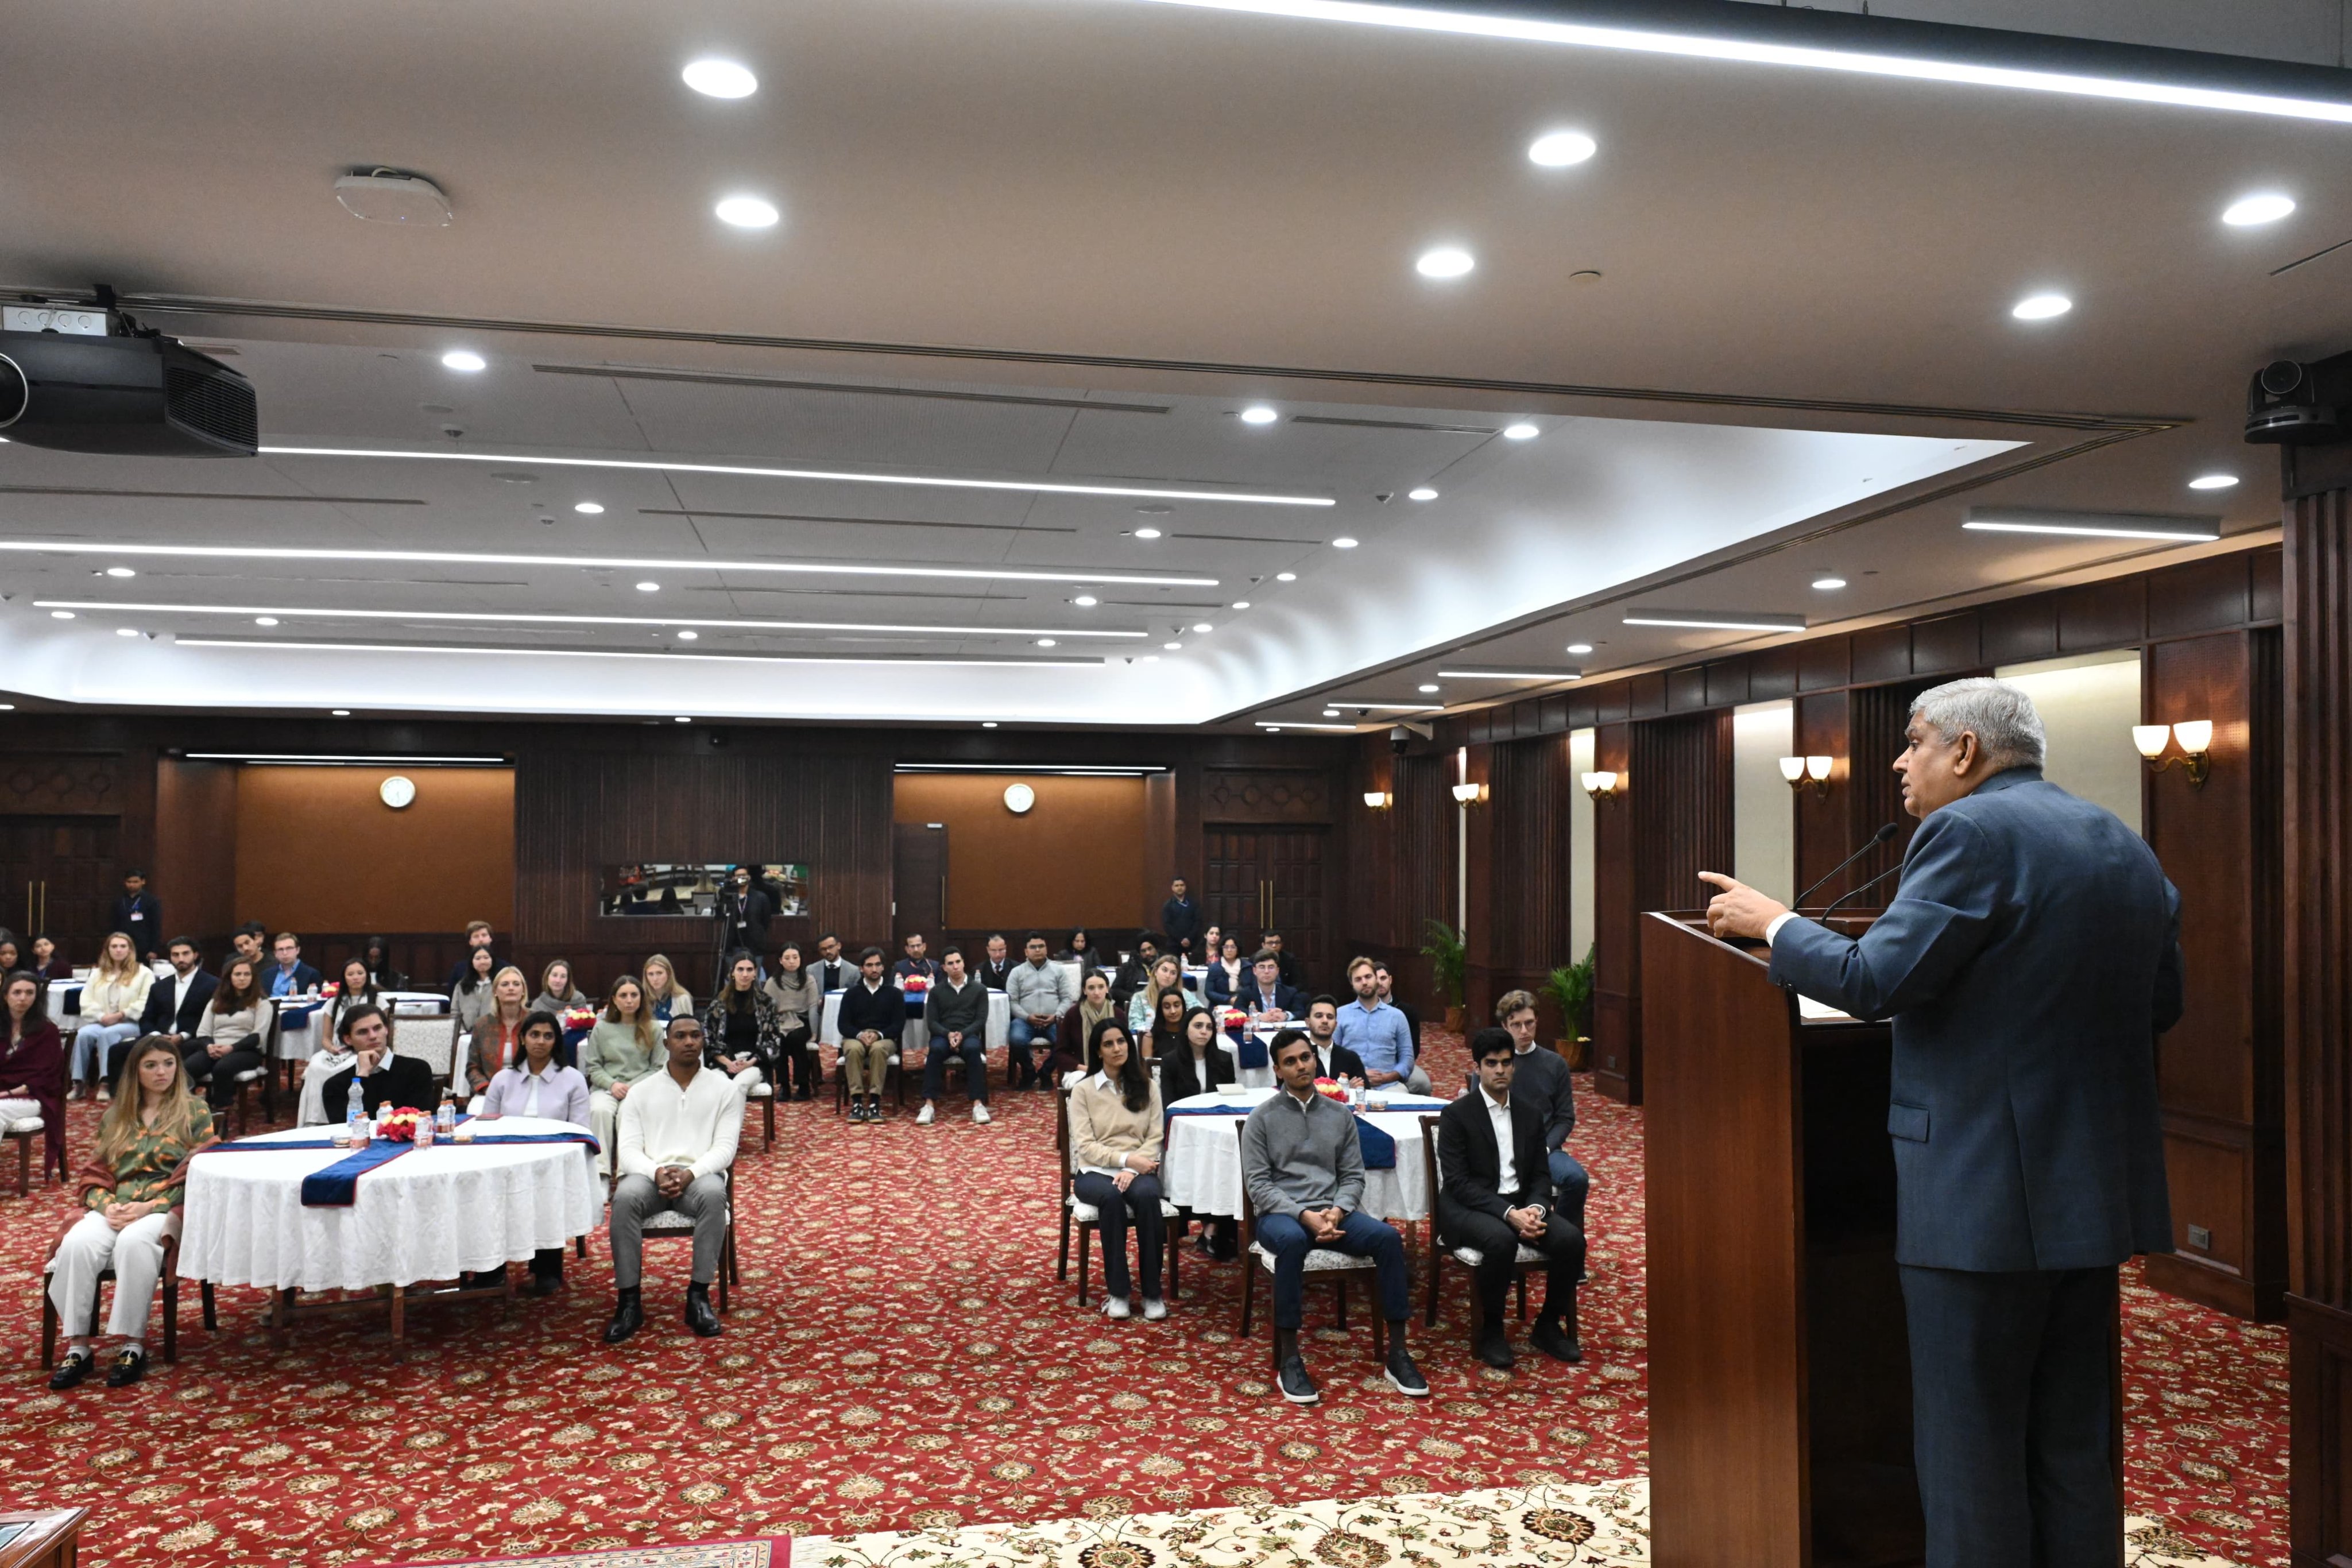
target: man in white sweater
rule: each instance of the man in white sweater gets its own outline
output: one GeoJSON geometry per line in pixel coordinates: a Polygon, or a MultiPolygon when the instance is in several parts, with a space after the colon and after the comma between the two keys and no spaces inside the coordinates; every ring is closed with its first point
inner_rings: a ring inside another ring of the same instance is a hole
{"type": "Polygon", "coordinates": [[[648,1215],[669,1211],[683,1213],[693,1220],[693,1261],[683,1321],[698,1335],[710,1338],[722,1331],[708,1294],[722,1258],[729,1199],[725,1178],[736,1155],[744,1105],[726,1074],[703,1068],[703,1028],[689,1013],[670,1019],[666,1035],[667,1071],[639,1081],[622,1103],[619,1116],[618,1182],[611,1204],[611,1242],[618,1301],[604,1337],[606,1343],[619,1343],[644,1323],[640,1295],[643,1225],[648,1215]]]}

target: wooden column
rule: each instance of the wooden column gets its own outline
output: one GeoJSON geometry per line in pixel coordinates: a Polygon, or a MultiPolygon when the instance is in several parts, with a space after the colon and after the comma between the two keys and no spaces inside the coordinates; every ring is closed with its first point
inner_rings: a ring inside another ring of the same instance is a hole
{"type": "MultiPolygon", "coordinates": [[[[1616,794],[1596,800],[1593,833],[1596,953],[1593,1040],[1594,1087],[1601,1093],[1628,1104],[1640,1102],[1637,914],[1634,891],[1633,792],[1645,787],[1643,779],[1628,777],[1616,794]]],[[[1633,725],[1619,723],[1596,727],[1594,769],[1629,774],[1633,725]]]]}
{"type": "Polygon", "coordinates": [[[1493,999],[1499,992],[1496,975],[1507,965],[1512,942],[1499,917],[1496,876],[1498,826],[1506,804],[1497,799],[1496,765],[1498,748],[1488,744],[1465,747],[1466,781],[1483,787],[1486,797],[1463,811],[1460,823],[1466,882],[1464,917],[1467,947],[1465,987],[1465,1029],[1474,1031],[1491,1020],[1493,999]]]}

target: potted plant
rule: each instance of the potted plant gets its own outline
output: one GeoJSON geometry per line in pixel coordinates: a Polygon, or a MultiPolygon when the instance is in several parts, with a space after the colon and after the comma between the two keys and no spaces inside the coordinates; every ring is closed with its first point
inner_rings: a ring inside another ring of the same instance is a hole
{"type": "Polygon", "coordinates": [[[1464,1028],[1464,991],[1466,971],[1466,943],[1462,934],[1441,920],[1431,918],[1426,922],[1428,940],[1420,951],[1432,960],[1433,978],[1440,992],[1446,1000],[1445,1029],[1459,1035],[1464,1028]]]}
{"type": "Polygon", "coordinates": [[[1562,1036],[1555,1047],[1573,1070],[1582,1071],[1589,1062],[1591,1015],[1595,977],[1595,957],[1590,945],[1584,957],[1575,964],[1553,967],[1544,988],[1559,1009],[1562,1036]]]}

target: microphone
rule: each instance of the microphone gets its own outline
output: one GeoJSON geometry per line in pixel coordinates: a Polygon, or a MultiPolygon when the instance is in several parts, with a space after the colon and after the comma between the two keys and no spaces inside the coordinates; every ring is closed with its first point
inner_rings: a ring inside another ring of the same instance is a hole
{"type": "Polygon", "coordinates": [[[1882,826],[1867,843],[1799,895],[1790,907],[1796,909],[1822,887],[1835,880],[1844,870],[1897,835],[1899,830],[1896,824],[1890,822],[1882,826]]]}
{"type": "Polygon", "coordinates": [[[1902,871],[1904,867],[1899,863],[1879,873],[1843,894],[1824,910],[1822,915],[1813,918],[1818,922],[1825,922],[1839,906],[1872,887],[1902,871]]]}

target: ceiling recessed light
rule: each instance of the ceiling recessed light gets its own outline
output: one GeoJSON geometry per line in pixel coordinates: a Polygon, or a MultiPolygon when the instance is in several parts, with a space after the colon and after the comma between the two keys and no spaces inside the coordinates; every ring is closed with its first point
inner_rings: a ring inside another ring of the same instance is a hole
{"type": "Polygon", "coordinates": [[[255,624],[261,627],[274,627],[280,623],[278,618],[269,616],[256,617],[255,624]]]}
{"type": "Polygon", "coordinates": [[[1141,656],[1139,662],[1146,664],[1160,662],[1160,655],[1154,654],[1146,654],[1141,656]]]}
{"type": "Polygon", "coordinates": [[[1213,630],[1213,624],[1205,622],[1194,623],[1192,630],[1199,633],[1208,633],[1213,630]]]}
{"type": "Polygon", "coordinates": [[[106,569],[105,574],[109,577],[119,579],[128,579],[137,576],[136,570],[122,566],[116,566],[106,569]]]}
{"type": "Polygon", "coordinates": [[[659,591],[661,586],[657,581],[650,580],[638,581],[635,586],[637,591],[650,593],[659,591]]]}
{"type": "Polygon", "coordinates": [[[1079,607],[1086,608],[1091,608],[1097,606],[1099,602],[1097,597],[1090,594],[1082,594],[1074,599],[1073,603],[1079,607]]]}
{"type": "Polygon", "coordinates": [[[1276,580],[1282,582],[1293,582],[1297,580],[1297,573],[1289,571],[1284,571],[1276,574],[1276,580]]]}
{"type": "Polygon", "coordinates": [[[1441,688],[1437,684],[1421,684],[1417,689],[1421,694],[1432,694],[1438,693],[1441,688]]]}
{"type": "Polygon", "coordinates": [[[68,611],[51,611],[51,618],[62,621],[69,621],[76,618],[75,613],[68,611]]]}
{"type": "Polygon", "coordinates": [[[1330,540],[1333,548],[1342,549],[1351,549],[1358,547],[1359,541],[1354,538],[1342,536],[1330,540]]]}
{"type": "Polygon", "coordinates": [[[1536,425],[1523,421],[1507,425],[1502,433],[1506,439],[1516,441],[1525,441],[1536,438],[1540,433],[1536,425]]]}
{"type": "Polygon", "coordinates": [[[2221,215],[2222,223],[2231,226],[2255,226],[2273,223],[2289,215],[2296,210],[2296,202],[2283,193],[2263,193],[2242,197],[2227,207],[2221,215]]]}
{"type": "Polygon", "coordinates": [[[681,724],[688,724],[692,722],[689,716],[676,716],[675,722],[681,724]]]}
{"type": "Polygon", "coordinates": [[[720,99],[740,99],[752,95],[758,89],[757,77],[748,68],[734,61],[713,57],[696,60],[685,67],[681,74],[686,85],[701,94],[720,99]]]}
{"type": "Polygon", "coordinates": [[[1570,131],[1549,132],[1536,140],[1528,149],[1528,157],[1532,162],[1544,167],[1565,167],[1580,163],[1591,158],[1597,152],[1597,141],[1587,133],[1570,131]]]}
{"type": "Polygon", "coordinates": [[[593,516],[603,514],[605,509],[603,505],[591,501],[583,501],[575,504],[572,509],[578,514],[593,516]]]}
{"type": "Polygon", "coordinates": [[[1817,591],[1828,591],[1844,589],[1848,585],[1846,580],[1836,576],[1825,576],[1812,580],[1811,587],[1817,591]]]}
{"type": "Polygon", "coordinates": [[[987,728],[993,728],[998,727],[998,721],[982,721],[981,727],[987,728]]]}
{"type": "Polygon", "coordinates": [[[480,371],[486,368],[487,361],[483,356],[471,350],[454,350],[444,353],[440,361],[445,367],[451,370],[468,373],[480,371]]]}
{"type": "Polygon", "coordinates": [[[692,641],[698,640],[699,632],[690,629],[682,629],[676,633],[680,641],[692,641]]]}
{"type": "Polygon", "coordinates": [[[1056,645],[1056,640],[1052,638],[1040,638],[1035,641],[1035,645],[1041,648],[1050,648],[1056,645]]]}
{"type": "Polygon", "coordinates": [[[342,709],[331,710],[331,716],[351,716],[352,710],[342,709]]]}
{"type": "Polygon", "coordinates": [[[1434,279],[1448,280],[1465,277],[1475,267],[1475,258],[1466,250],[1453,246],[1440,246],[1425,252],[1415,261],[1415,269],[1423,277],[1434,279]]]}
{"type": "Polygon", "coordinates": [[[1148,540],[1157,539],[1162,537],[1161,530],[1155,528],[1145,527],[1133,529],[1133,537],[1139,539],[1148,540]]]}
{"type": "Polygon", "coordinates": [[[141,634],[135,628],[124,627],[116,629],[116,635],[123,637],[136,637],[141,634]]]}
{"type": "Polygon", "coordinates": [[[1171,652],[1181,651],[1182,645],[1181,642],[1171,641],[1162,644],[1165,650],[1171,652]]]}
{"type": "Polygon", "coordinates": [[[1593,651],[1593,645],[1586,643],[1576,643],[1567,645],[1565,651],[1571,654],[1591,654],[1593,651]]]}
{"type": "Polygon", "coordinates": [[[1277,411],[1266,405],[1260,404],[1248,407],[1240,412],[1239,417],[1244,423],[1254,425],[1271,424],[1278,420],[1277,411]]]}
{"type": "Polygon", "coordinates": [[[1335,707],[1329,707],[1321,710],[1321,716],[1328,718],[1337,718],[1341,711],[1335,707]]]}
{"type": "Polygon", "coordinates": [[[1236,611],[1245,611],[1251,607],[1251,601],[1245,600],[1234,601],[1231,608],[1236,611]]]}
{"type": "Polygon", "coordinates": [[[1408,498],[1416,502],[1426,502],[1437,498],[1439,492],[1433,487],[1424,486],[1412,488],[1408,493],[1408,498]]]}
{"type": "Polygon", "coordinates": [[[762,228],[774,225],[780,219],[780,211],[772,204],[756,196],[736,195],[721,199],[714,208],[715,215],[730,225],[747,228],[762,228]]]}
{"type": "Polygon", "coordinates": [[[2217,473],[2201,476],[2189,482],[2189,487],[2195,490],[2219,490],[2233,487],[2240,482],[2235,475],[2217,473]]]}
{"type": "Polygon", "coordinates": [[[2012,307],[2011,315],[2020,320],[2039,320],[2053,319],[2068,313],[2073,308],[2071,299],[2062,294],[2045,293],[2027,297],[2012,307]]]}

